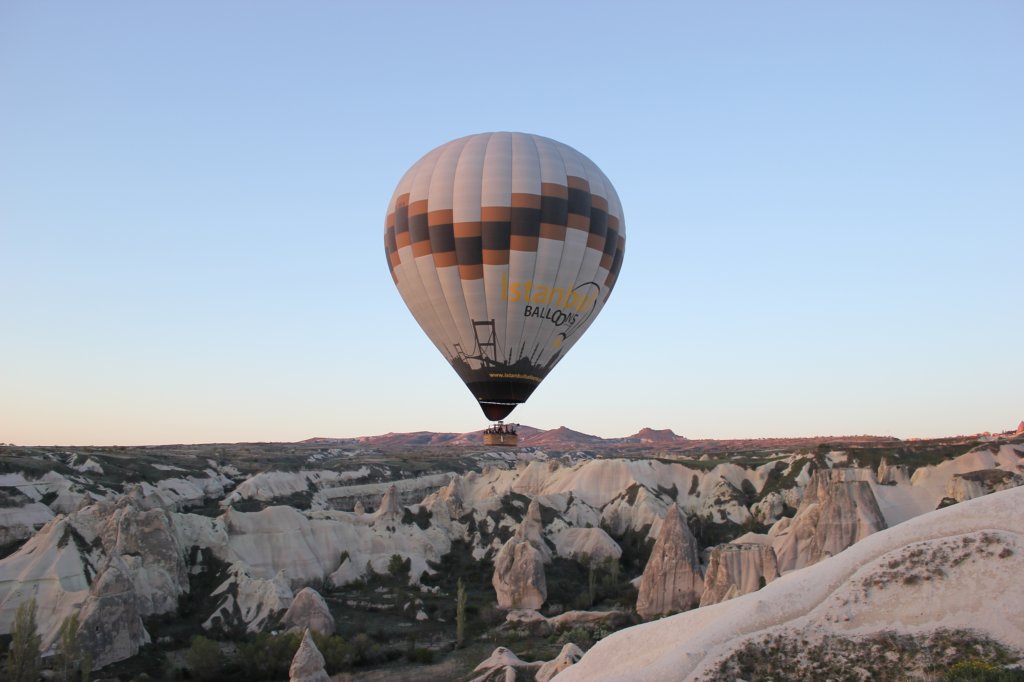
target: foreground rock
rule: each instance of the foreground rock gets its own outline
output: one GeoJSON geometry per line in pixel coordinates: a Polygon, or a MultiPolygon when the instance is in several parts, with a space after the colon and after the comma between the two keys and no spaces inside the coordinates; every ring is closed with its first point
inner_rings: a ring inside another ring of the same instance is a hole
{"type": "Polygon", "coordinates": [[[325,660],[313,641],[309,628],[304,631],[302,640],[293,658],[289,671],[289,682],[329,682],[330,678],[324,669],[325,660]]]}
{"type": "Polygon", "coordinates": [[[567,643],[556,658],[543,664],[537,672],[535,678],[536,682],[549,682],[553,677],[580,660],[583,655],[583,651],[576,645],[572,643],[567,643]]]}
{"type": "Polygon", "coordinates": [[[698,544],[680,513],[677,505],[673,504],[668,510],[640,582],[637,604],[637,612],[642,618],[649,619],[660,615],[687,610],[698,605],[704,586],[698,556],[698,544]]]}
{"type": "Polygon", "coordinates": [[[745,543],[743,544],[726,544],[715,547],[710,556],[707,572],[704,577],[705,587],[699,605],[703,607],[758,590],[779,576],[776,554],[771,546],[758,543],[745,543]]]}
{"type": "Polygon", "coordinates": [[[504,647],[497,647],[490,656],[478,665],[473,671],[474,676],[470,682],[516,682],[520,680],[533,680],[536,673],[543,664],[539,662],[527,662],[520,659],[510,650],[504,647]]]}
{"type": "MultiPolygon", "coordinates": [[[[772,641],[812,642],[824,636],[863,643],[859,664],[893,665],[886,657],[871,652],[878,640],[866,641],[867,636],[907,635],[912,645],[935,633],[968,630],[1018,652],[1024,651],[1024,595],[1018,578],[1024,571],[1024,488],[1015,488],[931,512],[874,534],[836,556],[777,579],[759,591],[718,605],[617,632],[601,640],[576,664],[559,675],[559,682],[606,680],[634,681],[700,679],[720,679],[719,666],[746,645],[764,654],[772,641]]],[[[907,659],[905,670],[924,662],[907,659]]],[[[977,654],[963,649],[959,654],[969,657],[977,654]]]]}

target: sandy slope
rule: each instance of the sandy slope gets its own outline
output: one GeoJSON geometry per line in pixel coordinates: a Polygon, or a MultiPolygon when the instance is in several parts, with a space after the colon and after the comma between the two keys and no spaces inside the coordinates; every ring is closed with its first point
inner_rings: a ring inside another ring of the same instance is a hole
{"type": "Polygon", "coordinates": [[[942,628],[972,628],[1015,648],[1024,648],[1024,585],[1018,577],[1024,572],[1024,488],[1015,488],[931,512],[869,537],[832,558],[788,574],[759,591],[723,603],[620,631],[598,643],[581,661],[555,678],[560,682],[576,680],[692,680],[709,671],[746,639],[785,631],[814,636],[829,633],[854,636],[890,629],[906,632],[922,632],[942,628]]]}

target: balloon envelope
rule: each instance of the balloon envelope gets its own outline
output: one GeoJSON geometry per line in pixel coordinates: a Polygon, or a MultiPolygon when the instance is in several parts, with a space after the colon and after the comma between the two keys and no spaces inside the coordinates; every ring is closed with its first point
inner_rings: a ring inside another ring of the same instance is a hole
{"type": "Polygon", "coordinates": [[[623,258],[626,228],[620,203],[612,184],[592,161],[571,147],[550,139],[523,133],[496,132],[466,136],[435,148],[412,166],[401,179],[389,203],[385,225],[385,249],[390,270],[400,294],[422,328],[469,388],[490,420],[503,419],[533,391],[591,324],[613,290],[623,258]]]}

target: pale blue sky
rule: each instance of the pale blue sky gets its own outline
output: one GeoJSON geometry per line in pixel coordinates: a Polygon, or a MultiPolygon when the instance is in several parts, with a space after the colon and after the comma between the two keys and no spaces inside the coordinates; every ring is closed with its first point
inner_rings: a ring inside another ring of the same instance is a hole
{"type": "Polygon", "coordinates": [[[520,130],[559,139],[591,157],[615,184],[624,206],[629,239],[618,287],[596,323],[512,420],[544,428],[563,425],[604,436],[621,436],[652,425],[697,438],[874,433],[931,436],[1010,428],[1024,417],[1024,276],[1024,3],[954,2],[477,3],[207,2],[3,2],[0,17],[0,442],[84,444],[282,440],[416,430],[469,431],[486,425],[472,396],[418,328],[392,284],[381,245],[385,207],[398,179],[423,153],[455,137],[489,130],[520,130]]]}

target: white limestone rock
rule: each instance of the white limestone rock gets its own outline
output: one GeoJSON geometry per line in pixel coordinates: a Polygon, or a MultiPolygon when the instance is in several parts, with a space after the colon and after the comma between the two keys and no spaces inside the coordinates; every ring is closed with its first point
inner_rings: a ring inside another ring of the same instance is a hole
{"type": "Polygon", "coordinates": [[[673,504],[668,511],[640,581],[636,612],[643,618],[648,619],[664,614],[682,611],[698,606],[703,587],[703,579],[700,568],[697,543],[680,513],[677,505],[673,504]]]}

